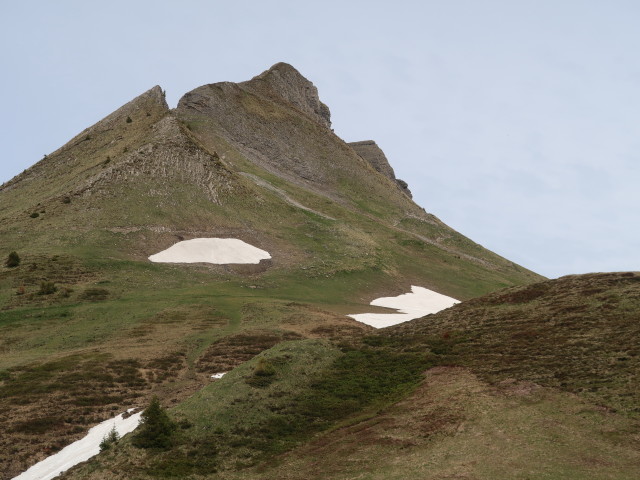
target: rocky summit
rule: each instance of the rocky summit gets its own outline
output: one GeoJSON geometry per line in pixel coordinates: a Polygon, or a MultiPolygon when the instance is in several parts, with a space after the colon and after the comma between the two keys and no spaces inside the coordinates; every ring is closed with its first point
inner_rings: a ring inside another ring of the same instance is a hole
{"type": "Polygon", "coordinates": [[[330,112],[313,84],[289,64],[279,63],[248,81],[206,84],[183,95],[175,109],[168,108],[162,87],[152,87],[0,187],[0,465],[0,478],[38,478],[34,465],[69,479],[190,478],[233,479],[266,478],[476,478],[636,478],[640,470],[637,392],[638,273],[602,274],[548,280],[480,246],[454,230],[413,201],[407,183],[396,178],[391,164],[374,140],[346,143],[331,128],[330,112]],[[460,303],[435,314],[404,312],[411,321],[378,330],[348,315],[395,312],[374,299],[398,300],[411,291],[460,303]],[[127,428],[107,433],[88,457],[80,457],[80,441],[94,425],[104,430],[110,418],[127,428]],[[55,463],[67,445],[75,462],[55,463]]]}

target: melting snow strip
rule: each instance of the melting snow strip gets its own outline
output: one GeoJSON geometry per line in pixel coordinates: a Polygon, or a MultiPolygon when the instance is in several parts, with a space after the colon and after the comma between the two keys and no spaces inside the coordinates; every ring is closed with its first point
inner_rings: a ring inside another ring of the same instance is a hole
{"type": "Polygon", "coordinates": [[[85,437],[67,446],[55,454],[44,459],[13,479],[14,480],[50,480],[77,464],[87,460],[96,455],[100,452],[100,444],[103,439],[111,430],[114,426],[119,435],[123,436],[132,431],[138,426],[142,412],[139,412],[124,418],[124,413],[105,421],[91,428],[85,437]]]}

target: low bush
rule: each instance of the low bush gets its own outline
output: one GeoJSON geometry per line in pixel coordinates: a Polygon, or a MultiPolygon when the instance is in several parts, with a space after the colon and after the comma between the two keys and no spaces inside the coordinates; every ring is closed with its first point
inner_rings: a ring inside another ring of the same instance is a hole
{"type": "Polygon", "coordinates": [[[73,292],[73,289],[65,287],[66,288],[63,288],[59,295],[60,295],[61,298],[68,298],[70,297],[72,292],[73,292]]]}
{"type": "Polygon", "coordinates": [[[276,371],[274,367],[270,362],[265,360],[264,358],[260,358],[257,363],[252,375],[246,379],[246,383],[254,387],[263,388],[269,385],[274,381],[275,377],[276,371]]]}
{"type": "Polygon", "coordinates": [[[55,286],[54,282],[48,281],[42,281],[40,284],[40,288],[38,292],[39,295],[49,295],[54,293],[57,291],[57,287],[55,286]]]}
{"type": "Polygon", "coordinates": [[[13,252],[10,252],[5,262],[5,266],[9,268],[14,268],[20,265],[21,260],[19,256],[16,251],[11,251],[13,252]]]}
{"type": "Polygon", "coordinates": [[[97,301],[106,300],[108,297],[110,292],[106,289],[100,288],[87,288],[81,295],[82,300],[97,301]]]}

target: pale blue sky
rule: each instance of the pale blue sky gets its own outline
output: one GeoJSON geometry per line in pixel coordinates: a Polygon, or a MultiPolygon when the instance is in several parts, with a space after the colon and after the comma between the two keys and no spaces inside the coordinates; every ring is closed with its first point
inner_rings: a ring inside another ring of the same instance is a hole
{"type": "Polygon", "coordinates": [[[0,101],[2,105],[0,181],[5,181],[65,143],[69,138],[157,83],[165,89],[171,107],[186,92],[205,83],[247,80],[280,60],[290,63],[317,85],[322,100],[330,106],[335,132],[347,141],[374,139],[384,149],[398,176],[408,181],[418,203],[481,245],[549,277],[595,271],[640,270],[640,121],[640,30],[640,3],[635,1],[543,0],[334,1],[310,2],[278,0],[268,1],[129,1],[93,2],[69,0],[12,2],[0,0],[0,101]]]}

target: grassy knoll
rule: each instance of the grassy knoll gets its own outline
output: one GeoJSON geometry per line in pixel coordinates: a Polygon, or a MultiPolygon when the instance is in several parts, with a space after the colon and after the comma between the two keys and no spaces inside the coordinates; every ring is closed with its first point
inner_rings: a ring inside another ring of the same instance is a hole
{"type": "Polygon", "coordinates": [[[147,478],[153,477],[182,478],[188,475],[230,474],[233,470],[242,470],[261,465],[266,469],[275,457],[307,441],[316,433],[348,426],[373,416],[414,389],[422,377],[421,373],[428,364],[423,355],[399,353],[365,345],[337,348],[327,341],[315,340],[299,340],[281,343],[233,370],[224,377],[203,389],[169,412],[182,429],[174,436],[174,447],[165,451],[148,451],[141,455],[125,443],[113,456],[100,457],[74,473],[79,478],[100,478],[101,472],[107,471],[147,478]]]}
{"type": "Polygon", "coordinates": [[[443,312],[388,329],[384,333],[387,340],[409,350],[428,350],[439,358],[439,362],[465,366],[492,382],[515,378],[571,392],[614,411],[637,418],[640,413],[640,362],[638,313],[640,309],[640,274],[629,272],[622,273],[578,275],[504,290],[460,304],[443,312]]]}
{"type": "Polygon", "coordinates": [[[491,386],[465,369],[453,367],[438,367],[428,371],[421,386],[401,401],[375,415],[360,422],[329,432],[261,467],[212,478],[240,479],[280,478],[290,480],[317,478],[332,480],[363,478],[375,480],[470,478],[481,480],[506,479],[636,479],[640,460],[637,437],[638,425],[630,425],[627,418],[606,411],[600,407],[571,395],[525,382],[510,382],[491,386]]]}

